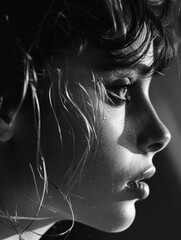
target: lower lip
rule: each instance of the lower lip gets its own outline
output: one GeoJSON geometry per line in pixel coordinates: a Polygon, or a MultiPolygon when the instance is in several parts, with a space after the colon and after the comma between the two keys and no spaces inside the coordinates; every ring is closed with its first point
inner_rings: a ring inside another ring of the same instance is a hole
{"type": "Polygon", "coordinates": [[[149,193],[150,192],[149,187],[146,183],[141,181],[142,182],[134,183],[134,182],[126,187],[127,191],[132,194],[133,197],[138,199],[141,200],[142,200],[148,197],[149,193]]]}

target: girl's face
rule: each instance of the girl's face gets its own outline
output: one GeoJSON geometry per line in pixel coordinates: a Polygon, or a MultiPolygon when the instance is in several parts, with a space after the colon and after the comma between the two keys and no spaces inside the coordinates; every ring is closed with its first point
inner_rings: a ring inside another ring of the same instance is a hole
{"type": "MultiPolygon", "coordinates": [[[[160,120],[155,111],[149,98],[149,89],[151,81],[150,74],[144,75],[145,69],[149,67],[153,61],[153,46],[151,46],[147,54],[136,68],[124,69],[119,69],[112,71],[96,72],[97,76],[102,79],[103,86],[99,94],[97,89],[101,89],[101,85],[97,81],[83,65],[72,64],[69,74],[69,80],[71,91],[71,95],[90,124],[95,122],[95,136],[85,163],[84,160],[86,136],[87,130],[84,129],[81,119],[75,123],[70,116],[69,123],[73,129],[75,149],[74,154],[72,154],[72,146],[69,139],[68,134],[64,136],[64,147],[71,155],[70,159],[74,158],[74,162],[70,171],[71,162],[67,163],[65,187],[69,173],[72,178],[69,185],[65,191],[67,191],[71,200],[76,220],[104,231],[113,232],[121,231],[129,227],[135,217],[135,202],[147,197],[149,193],[149,189],[148,185],[140,181],[144,179],[152,177],[155,172],[155,168],[152,161],[154,154],[163,149],[168,143],[170,139],[170,133],[160,120]],[[76,170],[79,174],[80,179],[75,182],[76,170]],[[108,96],[104,99],[100,94],[108,96]],[[80,173],[81,166],[84,166],[80,173]]],[[[106,60],[102,53],[92,47],[90,52],[85,54],[86,58],[82,57],[82,60],[91,64],[92,59],[96,59],[103,64],[106,60]]],[[[76,112],[72,117],[76,120],[76,112]]]]}
{"type": "MultiPolygon", "coordinates": [[[[170,139],[170,133],[157,116],[149,98],[149,88],[151,81],[151,76],[143,74],[145,69],[153,62],[153,47],[151,46],[146,56],[136,68],[124,69],[119,69],[111,71],[95,72],[102,81],[102,86],[93,77],[85,66],[74,64],[69,72],[69,83],[70,95],[78,106],[71,106],[59,99],[60,104],[64,103],[64,110],[59,112],[57,116],[60,121],[61,133],[63,137],[62,145],[52,108],[48,104],[43,106],[46,114],[42,120],[42,148],[46,164],[46,169],[49,182],[49,192],[39,216],[55,216],[62,219],[62,211],[65,218],[72,218],[68,205],[58,190],[52,186],[52,182],[66,195],[71,202],[74,213],[75,220],[89,225],[104,231],[113,232],[121,231],[129,227],[135,218],[135,201],[148,197],[149,189],[148,184],[139,181],[152,176],[156,172],[152,160],[154,154],[163,149],[168,143],[170,139]],[[94,129],[91,145],[87,146],[86,134],[90,133],[85,129],[85,118],[94,129]],[[78,111],[82,113],[82,117],[77,117],[77,107],[78,111]],[[88,152],[85,152],[85,147],[89,147],[88,152]],[[102,89],[99,94],[98,88],[102,89]]],[[[36,166],[36,127],[32,127],[34,123],[33,115],[22,109],[14,127],[14,135],[11,141],[1,144],[1,172],[3,176],[0,182],[1,196],[1,211],[9,210],[8,215],[31,215],[39,201],[37,191],[41,196],[43,186],[35,170],[36,166]]],[[[102,53],[93,48],[82,60],[90,62],[94,59],[103,62],[107,60],[102,53]]],[[[34,112],[30,107],[29,112],[34,112]]],[[[54,109],[58,107],[58,103],[54,109]]]]}

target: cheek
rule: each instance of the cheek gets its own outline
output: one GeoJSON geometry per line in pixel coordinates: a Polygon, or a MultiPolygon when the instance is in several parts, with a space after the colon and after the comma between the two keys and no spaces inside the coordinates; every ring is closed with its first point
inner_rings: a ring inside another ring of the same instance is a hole
{"type": "MultiPolygon", "coordinates": [[[[127,152],[120,146],[119,140],[125,141],[124,131],[125,125],[125,109],[124,107],[117,109],[113,109],[104,104],[105,103],[100,102],[98,98],[94,98],[90,95],[94,93],[92,93],[89,95],[92,99],[92,103],[94,106],[98,106],[94,111],[94,116],[92,120],[86,111],[85,116],[87,118],[90,125],[90,133],[94,134],[91,136],[93,141],[89,142],[90,145],[87,145],[88,149],[87,159],[85,159],[83,172],[90,172],[90,168],[93,169],[91,173],[93,177],[97,172],[101,173],[103,169],[105,171],[105,175],[112,171],[112,168],[118,164],[119,169],[120,169],[119,165],[120,163],[124,164],[124,160],[126,157],[127,152]]],[[[82,142],[77,142],[77,146],[76,150],[77,154],[83,152],[86,144],[83,144],[83,139],[85,139],[85,130],[82,136],[80,132],[77,132],[77,134],[80,138],[81,135],[82,142]]],[[[79,162],[81,158],[79,156],[78,161],[79,162]]],[[[78,128],[74,128],[78,130],[78,128]]]]}
{"type": "Polygon", "coordinates": [[[68,167],[72,168],[70,172],[74,177],[71,184],[75,184],[75,180],[83,179],[80,190],[93,197],[92,191],[96,191],[104,195],[103,191],[111,191],[114,173],[118,170],[124,169],[124,161],[126,153],[120,146],[118,142],[119,138],[124,139],[123,135],[125,124],[125,107],[113,108],[107,105],[101,101],[93,86],[84,86],[84,88],[76,87],[74,90],[73,95],[78,108],[74,109],[75,113],[71,114],[75,117],[68,120],[68,125],[65,120],[65,126],[63,126],[63,132],[65,131],[63,139],[65,144],[64,152],[66,152],[65,156],[68,167]],[[69,131],[67,131],[67,128],[69,124],[69,131]],[[69,132],[74,131],[70,134],[66,134],[69,132]]]}
{"type": "Polygon", "coordinates": [[[91,159],[92,163],[90,167],[87,171],[81,182],[73,189],[74,196],[70,194],[76,217],[76,220],[88,225],[99,229],[104,231],[111,232],[118,232],[122,231],[130,226],[134,219],[135,215],[134,201],[125,201],[124,196],[121,192],[125,183],[126,175],[126,170],[124,164],[121,160],[121,156],[117,156],[113,153],[109,155],[104,155],[104,151],[99,150],[95,158],[96,159],[91,159]]]}
{"type": "Polygon", "coordinates": [[[126,182],[129,166],[130,166],[129,153],[125,148],[119,145],[118,140],[123,132],[124,126],[124,119],[120,117],[118,122],[123,122],[119,124],[111,120],[110,114],[104,112],[106,119],[101,123],[101,127],[99,133],[99,143],[92,146],[93,150],[86,161],[84,170],[83,171],[83,176],[80,183],[76,185],[73,191],[74,196],[71,197],[77,219],[76,220],[107,232],[119,232],[124,230],[131,225],[135,217],[135,209],[133,201],[124,201],[125,197],[123,189],[126,182]]]}
{"type": "MultiPolygon", "coordinates": [[[[127,167],[128,160],[126,161],[128,153],[124,147],[120,146],[118,141],[121,136],[123,132],[124,126],[124,117],[121,117],[117,118],[117,122],[114,120],[116,116],[111,115],[109,111],[104,111],[105,118],[99,118],[98,123],[99,121],[99,129],[97,129],[97,134],[98,138],[94,140],[94,142],[90,148],[90,152],[87,159],[86,158],[85,164],[83,170],[83,180],[81,184],[81,188],[85,194],[91,195],[87,197],[93,199],[94,196],[96,196],[96,199],[104,197],[109,193],[108,197],[112,191],[113,191],[117,181],[120,183],[122,178],[124,179],[125,171],[127,167]],[[96,195],[91,193],[94,191],[97,191],[96,195]]],[[[124,109],[122,115],[124,116],[124,109]]]]}
{"type": "Polygon", "coordinates": [[[124,152],[121,147],[122,146],[119,141],[121,139],[123,142],[126,139],[124,131],[125,131],[125,108],[123,107],[118,110],[116,109],[111,110],[110,108],[106,107],[105,108],[103,114],[104,115],[103,119],[100,119],[101,123],[101,126],[99,130],[100,142],[100,149],[101,153],[109,159],[112,159],[112,156],[114,156],[118,154],[120,157],[124,152]]]}

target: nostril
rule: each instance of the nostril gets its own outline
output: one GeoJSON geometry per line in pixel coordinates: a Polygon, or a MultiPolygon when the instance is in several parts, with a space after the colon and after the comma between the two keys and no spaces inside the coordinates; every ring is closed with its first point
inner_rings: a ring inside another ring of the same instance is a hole
{"type": "Polygon", "coordinates": [[[152,145],[148,146],[148,151],[152,152],[156,152],[160,150],[164,147],[164,144],[162,143],[153,143],[155,144],[150,144],[152,145]]]}
{"type": "Polygon", "coordinates": [[[162,139],[161,139],[157,141],[155,139],[155,143],[154,140],[151,144],[150,142],[150,146],[148,143],[148,148],[147,150],[152,152],[156,152],[160,151],[165,148],[170,141],[171,139],[171,135],[169,131],[168,130],[167,128],[165,131],[165,134],[163,134],[162,139]]]}
{"type": "Polygon", "coordinates": [[[138,137],[137,141],[138,147],[143,153],[154,152],[158,152],[165,148],[169,142],[171,138],[171,135],[167,128],[166,127],[161,129],[163,131],[159,131],[157,130],[156,132],[154,131],[151,132],[144,129],[138,137]]]}

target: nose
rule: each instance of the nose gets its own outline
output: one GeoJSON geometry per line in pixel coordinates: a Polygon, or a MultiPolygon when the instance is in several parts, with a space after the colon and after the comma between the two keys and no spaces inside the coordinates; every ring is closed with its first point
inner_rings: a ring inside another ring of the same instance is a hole
{"type": "Polygon", "coordinates": [[[169,142],[171,138],[171,135],[169,131],[159,118],[155,111],[153,107],[151,105],[151,110],[150,110],[148,115],[146,117],[145,116],[143,121],[141,121],[141,125],[139,133],[137,139],[137,146],[141,152],[145,153],[149,153],[150,152],[155,153],[160,151],[166,147],[169,142]]]}

